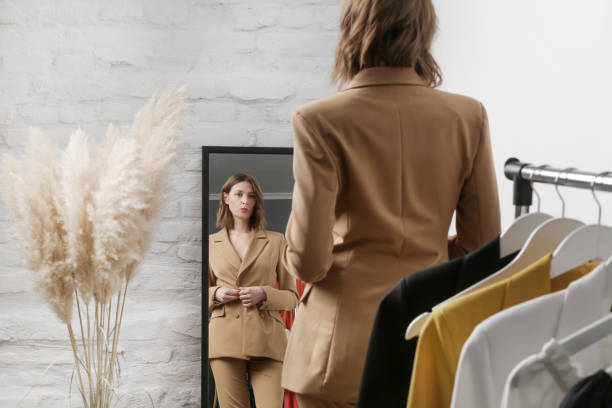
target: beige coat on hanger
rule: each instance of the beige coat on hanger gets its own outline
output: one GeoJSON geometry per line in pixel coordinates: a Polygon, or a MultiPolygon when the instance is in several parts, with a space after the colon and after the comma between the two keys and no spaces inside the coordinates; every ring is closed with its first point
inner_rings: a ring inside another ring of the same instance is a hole
{"type": "Polygon", "coordinates": [[[209,325],[209,358],[228,357],[238,358],[267,357],[282,362],[287,342],[284,324],[279,314],[279,310],[292,310],[298,302],[295,281],[287,272],[280,259],[287,245],[283,235],[277,232],[267,231],[252,231],[252,240],[242,262],[232,244],[225,228],[209,237],[209,307],[211,314],[209,325]],[[214,294],[218,287],[236,288],[261,285],[266,293],[267,299],[257,307],[245,308],[239,300],[223,304],[214,304],[214,294]],[[275,283],[279,281],[279,289],[275,289],[275,283]]]}
{"type": "Polygon", "coordinates": [[[288,247],[285,260],[290,274],[308,283],[301,301],[285,358],[282,386],[291,390],[337,401],[355,402],[374,316],[381,298],[405,275],[474,250],[500,233],[499,202],[486,113],[483,106],[475,99],[431,89],[411,68],[392,68],[376,67],[361,71],[344,91],[301,107],[293,115],[295,182],[291,214],[286,232],[288,247]],[[449,240],[447,235],[455,209],[458,237],[449,240]]]}

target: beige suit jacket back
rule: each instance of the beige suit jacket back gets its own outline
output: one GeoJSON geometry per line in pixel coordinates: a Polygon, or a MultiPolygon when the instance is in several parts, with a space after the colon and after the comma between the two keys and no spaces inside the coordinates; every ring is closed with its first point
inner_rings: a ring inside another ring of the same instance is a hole
{"type": "Polygon", "coordinates": [[[500,233],[499,206],[486,112],[477,100],[431,88],[410,68],[377,68],[362,70],[344,91],[301,107],[293,115],[295,182],[291,214],[286,232],[288,247],[284,260],[291,274],[308,283],[293,326],[285,359],[282,385],[291,390],[338,401],[355,402],[373,320],[380,300],[403,276],[474,250],[500,233]],[[457,238],[448,239],[449,226],[456,209],[457,238]]]}
{"type": "Polygon", "coordinates": [[[283,235],[277,232],[267,231],[252,231],[251,242],[241,261],[229,238],[226,228],[209,236],[209,309],[211,313],[209,324],[209,358],[228,357],[247,359],[253,357],[268,357],[282,362],[287,342],[284,324],[279,314],[279,310],[292,310],[298,303],[295,281],[288,273],[280,259],[287,245],[283,235]],[[261,285],[266,293],[267,299],[256,307],[245,308],[239,300],[223,304],[218,304],[213,301],[217,287],[235,288],[261,285]],[[280,283],[279,288],[275,288],[276,282],[280,283]]]}

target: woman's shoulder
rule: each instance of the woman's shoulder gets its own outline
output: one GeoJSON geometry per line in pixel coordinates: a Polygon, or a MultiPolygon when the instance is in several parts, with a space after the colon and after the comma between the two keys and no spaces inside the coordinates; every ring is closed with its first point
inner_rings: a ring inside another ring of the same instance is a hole
{"type": "Polygon", "coordinates": [[[224,228],[223,228],[218,231],[211,234],[209,234],[209,240],[211,241],[223,239],[224,235],[224,228]]]}
{"type": "MultiPolygon", "coordinates": [[[[294,118],[298,116],[314,127],[320,124],[346,119],[353,121],[357,112],[364,110],[371,111],[372,104],[378,104],[385,99],[377,93],[373,93],[372,89],[364,88],[375,98],[369,98],[359,93],[362,88],[354,88],[345,90],[319,99],[307,102],[296,109],[293,113],[294,118]]],[[[467,116],[480,116],[484,108],[481,102],[474,97],[429,87],[418,87],[420,92],[424,94],[437,107],[442,109],[447,108],[467,116]]],[[[388,100],[394,103],[397,101],[389,96],[388,100]]],[[[406,92],[411,91],[407,88],[406,92]]]]}
{"type": "Polygon", "coordinates": [[[293,113],[294,117],[299,116],[303,118],[310,123],[323,119],[336,118],[351,111],[352,107],[356,103],[355,98],[351,97],[348,93],[339,92],[322,98],[310,101],[298,107],[293,113]]]}
{"type": "Polygon", "coordinates": [[[264,230],[263,232],[269,240],[278,241],[282,242],[285,241],[285,235],[281,233],[276,231],[268,230],[264,230]]]}
{"type": "Polygon", "coordinates": [[[449,105],[460,106],[469,111],[479,113],[481,110],[483,105],[479,100],[471,96],[460,94],[439,89],[435,88],[436,89],[432,89],[432,94],[440,100],[444,102],[449,105]]]}

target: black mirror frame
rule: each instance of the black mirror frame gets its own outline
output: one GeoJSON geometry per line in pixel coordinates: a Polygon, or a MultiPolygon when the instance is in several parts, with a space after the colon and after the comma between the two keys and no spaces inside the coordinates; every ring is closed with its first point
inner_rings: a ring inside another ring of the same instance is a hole
{"type": "Polygon", "coordinates": [[[202,335],[201,358],[201,406],[204,408],[209,408],[211,402],[209,398],[214,392],[213,386],[210,380],[210,376],[208,360],[208,294],[208,265],[209,261],[208,246],[208,238],[209,222],[208,218],[209,204],[209,155],[216,153],[251,154],[289,154],[293,155],[293,147],[247,147],[225,146],[202,146],[202,243],[201,247],[202,255],[202,264],[201,268],[202,278],[202,335]]]}

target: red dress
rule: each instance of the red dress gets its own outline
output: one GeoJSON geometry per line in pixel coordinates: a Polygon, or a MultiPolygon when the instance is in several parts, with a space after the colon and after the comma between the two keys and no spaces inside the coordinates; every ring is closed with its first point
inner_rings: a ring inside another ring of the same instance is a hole
{"type": "MultiPolygon", "coordinates": [[[[297,400],[295,395],[292,391],[286,390],[284,392],[284,408],[298,408],[297,400]]],[[[280,313],[285,325],[286,329],[290,330],[293,324],[295,317],[295,310],[289,311],[281,311],[280,313]]],[[[299,280],[296,280],[296,286],[299,298],[303,293],[305,287],[305,283],[299,280]]]]}

